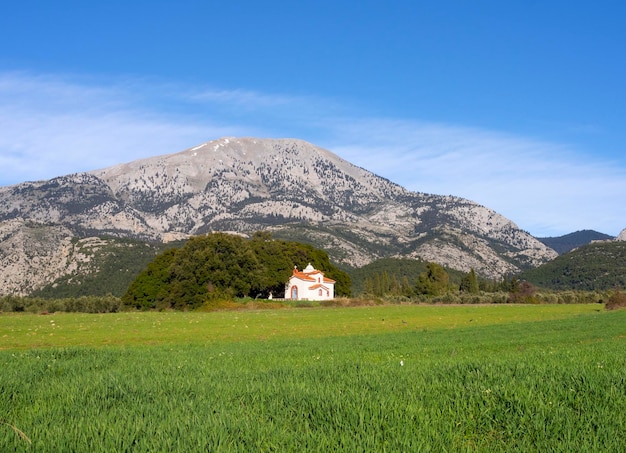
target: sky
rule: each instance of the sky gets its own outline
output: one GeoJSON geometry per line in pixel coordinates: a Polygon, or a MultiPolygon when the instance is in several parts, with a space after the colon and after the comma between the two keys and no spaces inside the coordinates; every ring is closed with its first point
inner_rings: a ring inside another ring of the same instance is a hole
{"type": "Polygon", "coordinates": [[[141,158],[173,153],[225,136],[299,138],[329,150],[347,160],[414,191],[464,197],[499,212],[536,237],[557,236],[588,228],[615,236],[626,226],[626,57],[626,3],[617,1],[471,1],[463,0],[417,1],[326,1],[109,0],[105,2],[25,0],[0,5],[0,186],[93,170],[141,158]]]}

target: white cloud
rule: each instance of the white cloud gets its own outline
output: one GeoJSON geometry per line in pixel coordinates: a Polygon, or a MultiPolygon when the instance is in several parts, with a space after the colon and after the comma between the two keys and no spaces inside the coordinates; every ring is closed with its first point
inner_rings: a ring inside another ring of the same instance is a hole
{"type": "Polygon", "coordinates": [[[558,235],[587,227],[615,235],[626,226],[626,220],[619,207],[626,189],[626,165],[589,158],[564,145],[474,128],[399,119],[379,119],[357,114],[337,102],[311,96],[285,96],[242,90],[218,90],[201,87],[184,87],[157,81],[130,79],[114,81],[0,72],[0,185],[94,169],[155,155],[175,152],[221,136],[265,136],[302,138],[324,147],[352,162],[415,191],[455,195],[474,200],[505,215],[535,235],[558,235]]]}
{"type": "Polygon", "coordinates": [[[563,145],[477,129],[411,121],[367,120],[355,119],[341,125],[341,130],[353,139],[348,146],[345,135],[331,145],[333,150],[348,160],[377,173],[412,190],[440,194],[451,194],[474,200],[503,214],[536,235],[558,235],[581,229],[589,228],[616,235],[626,224],[624,213],[619,207],[626,189],[626,169],[623,164],[605,161],[596,161],[563,145]]]}

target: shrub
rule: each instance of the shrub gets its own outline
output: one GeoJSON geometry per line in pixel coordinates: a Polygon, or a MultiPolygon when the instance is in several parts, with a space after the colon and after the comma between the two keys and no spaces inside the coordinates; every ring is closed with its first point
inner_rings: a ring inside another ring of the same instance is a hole
{"type": "Polygon", "coordinates": [[[26,304],[25,303],[25,298],[16,296],[5,296],[0,299],[0,312],[21,312],[25,311],[26,304]]]}
{"type": "Polygon", "coordinates": [[[540,303],[539,299],[535,296],[536,288],[530,283],[526,281],[522,281],[516,289],[510,293],[509,298],[509,303],[518,303],[535,304],[540,303]]]}
{"type": "Polygon", "coordinates": [[[0,298],[0,311],[13,312],[20,312],[39,313],[46,312],[50,313],[57,312],[107,313],[113,313],[119,311],[121,304],[120,298],[110,295],[105,296],[83,296],[78,298],[46,299],[38,297],[29,297],[7,296],[0,298]]]}
{"type": "Polygon", "coordinates": [[[298,308],[313,308],[315,305],[315,303],[311,301],[300,300],[295,303],[295,307],[298,308]]]}
{"type": "MultiPolygon", "coordinates": [[[[240,310],[246,308],[246,304],[238,303],[231,299],[210,299],[200,306],[195,309],[195,311],[207,312],[227,310],[240,310]]],[[[158,308],[162,311],[169,310],[169,307],[164,306],[158,308]]]]}
{"type": "Polygon", "coordinates": [[[606,310],[612,310],[626,307],[626,294],[622,293],[619,289],[616,289],[614,293],[610,296],[605,306],[606,310]]]}

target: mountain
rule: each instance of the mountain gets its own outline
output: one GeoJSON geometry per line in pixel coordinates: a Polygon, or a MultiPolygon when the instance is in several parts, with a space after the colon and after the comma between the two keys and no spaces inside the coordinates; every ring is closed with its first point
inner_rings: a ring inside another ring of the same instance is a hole
{"type": "Polygon", "coordinates": [[[527,270],[518,277],[540,287],[558,290],[596,290],[601,291],[614,289],[615,287],[626,288],[626,241],[603,241],[582,246],[536,268],[527,270]]]}
{"type": "MultiPolygon", "coordinates": [[[[496,277],[536,266],[555,257],[556,253],[495,211],[462,198],[413,192],[352,164],[330,152],[303,141],[290,139],[222,138],[177,153],[139,160],[99,170],[62,176],[47,181],[29,182],[0,188],[0,224],[6,228],[16,221],[28,222],[40,230],[51,229],[45,242],[58,253],[66,253],[67,243],[73,237],[83,238],[104,236],[166,242],[212,231],[227,231],[245,234],[260,230],[270,230],[275,237],[306,242],[326,250],[334,261],[342,265],[357,267],[383,257],[421,258],[463,271],[473,268],[484,277],[496,277]]],[[[4,264],[12,259],[5,245],[0,262],[14,284],[6,288],[35,288],[50,277],[25,278],[24,272],[35,273],[41,263],[52,258],[30,260],[30,268],[13,271],[4,264]]],[[[17,254],[26,263],[24,256],[39,256],[37,246],[31,251],[25,243],[17,254]]],[[[49,262],[50,269],[43,274],[59,274],[49,262]]]]}
{"type": "Polygon", "coordinates": [[[601,241],[614,239],[612,236],[592,230],[582,230],[557,237],[549,237],[539,238],[537,239],[560,254],[563,254],[581,246],[589,244],[594,241],[601,241]]]}
{"type": "Polygon", "coordinates": [[[131,282],[159,252],[170,246],[169,244],[149,243],[129,239],[105,237],[95,237],[77,238],[72,231],[62,225],[40,224],[20,219],[14,219],[0,223],[0,270],[0,295],[31,295],[45,297],[75,297],[83,295],[112,295],[121,296],[131,282]]]}

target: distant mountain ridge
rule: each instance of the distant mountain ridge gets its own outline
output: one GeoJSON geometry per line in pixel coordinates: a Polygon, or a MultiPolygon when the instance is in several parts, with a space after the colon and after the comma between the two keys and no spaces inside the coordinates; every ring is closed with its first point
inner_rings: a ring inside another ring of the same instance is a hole
{"type": "MultiPolygon", "coordinates": [[[[335,262],[351,266],[360,266],[382,257],[417,257],[463,271],[473,268],[484,277],[496,277],[538,265],[555,257],[555,252],[495,211],[463,198],[413,192],[352,164],[325,150],[300,140],[286,139],[222,138],[173,154],[144,159],[99,170],[57,177],[47,181],[29,182],[0,188],[0,226],[11,222],[24,222],[64,229],[65,238],[52,241],[66,241],[72,237],[108,236],[158,241],[170,241],[212,231],[230,231],[245,235],[260,230],[270,230],[276,237],[307,242],[326,250],[335,262]]],[[[10,272],[15,282],[25,273],[36,272],[40,261],[24,244],[20,267],[10,272]]],[[[11,252],[1,246],[13,236],[0,236],[0,265],[6,270],[11,252]]],[[[21,281],[22,288],[34,287],[21,281]]],[[[13,233],[21,230],[14,224],[13,233]]]]}
{"type": "Polygon", "coordinates": [[[536,238],[540,241],[560,254],[563,254],[581,246],[589,244],[594,241],[612,240],[615,237],[592,230],[582,230],[557,237],[550,237],[536,238]]]}

